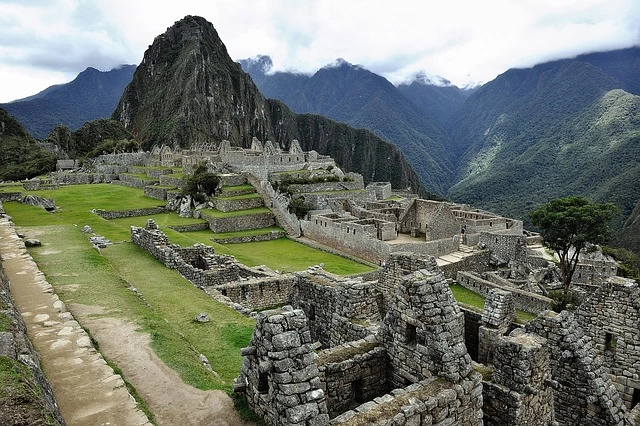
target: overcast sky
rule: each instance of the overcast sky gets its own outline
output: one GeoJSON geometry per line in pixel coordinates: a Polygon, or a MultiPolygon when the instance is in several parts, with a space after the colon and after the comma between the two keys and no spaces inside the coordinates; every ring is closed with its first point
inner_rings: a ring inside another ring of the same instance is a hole
{"type": "Polygon", "coordinates": [[[510,68],[531,66],[538,63],[588,52],[609,50],[640,45],[640,0],[383,0],[183,0],[164,2],[152,0],[0,0],[0,103],[32,95],[51,85],[70,81],[86,67],[108,70],[122,63],[138,64],[154,38],[187,14],[202,16],[212,22],[233,59],[242,59],[262,54],[271,55],[275,70],[312,72],[340,57],[382,75],[395,84],[409,79],[418,72],[444,77],[459,86],[489,81],[510,68]]]}

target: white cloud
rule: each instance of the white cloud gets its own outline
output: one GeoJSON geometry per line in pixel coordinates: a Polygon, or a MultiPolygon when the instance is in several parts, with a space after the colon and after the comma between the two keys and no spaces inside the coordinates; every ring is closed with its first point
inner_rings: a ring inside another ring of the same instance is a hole
{"type": "Polygon", "coordinates": [[[456,0],[434,2],[363,0],[260,0],[241,2],[235,0],[160,2],[149,0],[61,0],[28,2],[0,0],[0,102],[34,94],[51,82],[69,81],[87,66],[105,70],[122,63],[139,63],[144,52],[154,38],[187,14],[200,15],[212,22],[233,58],[238,59],[264,54],[272,56],[275,70],[294,70],[312,72],[340,57],[383,75],[396,84],[420,72],[443,77],[458,85],[471,81],[487,81],[509,68],[531,66],[537,63],[591,51],[608,50],[640,44],[640,2],[633,0],[456,0]]]}

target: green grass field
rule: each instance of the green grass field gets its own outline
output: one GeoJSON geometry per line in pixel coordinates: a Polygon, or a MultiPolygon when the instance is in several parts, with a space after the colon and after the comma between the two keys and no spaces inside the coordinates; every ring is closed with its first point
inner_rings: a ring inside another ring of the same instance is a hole
{"type": "MultiPolygon", "coordinates": [[[[482,311],[484,307],[485,298],[479,294],[472,291],[458,284],[452,284],[450,287],[454,296],[459,303],[475,308],[478,311],[482,311]]],[[[516,313],[516,320],[521,323],[528,322],[534,319],[537,315],[528,312],[517,310],[516,313]]]]}
{"type": "Polygon", "coordinates": [[[253,326],[253,321],[222,305],[181,277],[176,271],[167,268],[145,251],[130,242],[130,226],[144,226],[148,218],[154,219],[173,243],[188,246],[198,242],[214,246],[218,253],[234,255],[242,262],[252,266],[264,264],[284,272],[303,270],[309,266],[324,263],[327,270],[337,273],[348,274],[370,271],[370,267],[302,245],[286,238],[266,242],[222,245],[211,241],[212,231],[181,233],[166,228],[171,225],[201,223],[202,219],[180,218],[174,213],[110,220],[106,220],[93,213],[93,209],[115,210],[154,207],[159,204],[158,200],[144,197],[140,189],[105,184],[68,186],[57,190],[33,191],[32,194],[54,199],[58,209],[55,213],[49,213],[40,208],[13,202],[4,203],[5,210],[24,231],[36,234],[44,245],[31,250],[33,257],[62,300],[70,306],[74,303],[102,307],[107,315],[116,316],[133,322],[151,336],[153,349],[164,362],[178,372],[185,382],[201,389],[222,389],[228,391],[241,366],[240,348],[248,344],[253,326]],[[112,240],[115,244],[98,253],[81,232],[83,225],[90,225],[95,232],[112,240]],[[198,358],[199,352],[205,355],[220,379],[204,368],[198,358]],[[204,324],[192,321],[199,312],[206,312],[215,320],[204,324]],[[144,300],[130,290],[130,286],[136,287],[144,300]]]}

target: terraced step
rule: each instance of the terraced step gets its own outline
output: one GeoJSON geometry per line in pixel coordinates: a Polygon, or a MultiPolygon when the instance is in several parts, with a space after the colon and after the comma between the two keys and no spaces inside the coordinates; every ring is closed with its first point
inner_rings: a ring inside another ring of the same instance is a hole
{"type": "Polygon", "coordinates": [[[258,241],[268,241],[286,236],[286,232],[281,228],[273,226],[273,227],[260,228],[256,229],[221,233],[215,233],[212,239],[212,241],[223,244],[251,242],[258,241]]]}
{"type": "Polygon", "coordinates": [[[264,205],[262,197],[254,191],[254,193],[229,197],[213,197],[211,200],[215,208],[223,212],[231,212],[257,208],[264,205]]]}
{"type": "Polygon", "coordinates": [[[274,215],[268,208],[263,207],[249,209],[225,212],[217,209],[205,209],[200,211],[200,217],[208,222],[211,230],[217,233],[247,230],[270,227],[276,224],[274,215]]]}
{"type": "Polygon", "coordinates": [[[253,186],[249,184],[244,185],[228,186],[224,186],[220,188],[219,192],[219,196],[225,198],[245,195],[252,194],[256,194],[256,190],[253,186]]]}

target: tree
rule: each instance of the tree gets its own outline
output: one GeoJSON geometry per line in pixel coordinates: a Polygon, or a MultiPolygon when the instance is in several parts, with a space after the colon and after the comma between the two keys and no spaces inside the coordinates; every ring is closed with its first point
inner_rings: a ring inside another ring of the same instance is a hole
{"type": "Polygon", "coordinates": [[[192,176],[188,179],[183,191],[183,195],[191,195],[194,201],[204,202],[207,197],[214,195],[219,184],[219,178],[216,174],[208,172],[206,164],[204,162],[197,165],[192,176]]]}
{"type": "Polygon", "coordinates": [[[568,295],[571,281],[578,262],[579,255],[591,244],[601,244],[605,242],[609,235],[608,223],[618,210],[614,204],[608,203],[599,204],[593,203],[583,197],[573,196],[553,200],[530,213],[531,223],[539,228],[545,245],[556,253],[560,260],[560,266],[563,283],[564,296],[568,295]]]}

